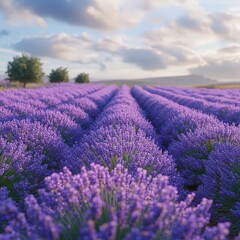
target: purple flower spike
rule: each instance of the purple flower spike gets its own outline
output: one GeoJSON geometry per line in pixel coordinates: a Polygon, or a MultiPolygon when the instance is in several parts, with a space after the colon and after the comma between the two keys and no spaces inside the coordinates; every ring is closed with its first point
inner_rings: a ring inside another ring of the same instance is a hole
{"type": "Polygon", "coordinates": [[[45,179],[46,188],[39,191],[38,201],[31,195],[25,198],[25,213],[19,212],[16,206],[7,199],[4,204],[0,206],[0,214],[5,214],[5,218],[8,223],[2,236],[20,236],[24,234],[29,238],[42,239],[57,239],[61,238],[80,239],[98,239],[103,240],[126,239],[225,239],[229,232],[229,223],[221,223],[214,227],[209,227],[211,200],[203,199],[201,203],[195,207],[190,207],[195,194],[188,196],[186,200],[178,202],[178,196],[177,189],[169,184],[168,177],[160,175],[153,176],[148,176],[146,170],[139,168],[135,176],[131,175],[123,166],[119,164],[110,172],[109,169],[99,165],[92,164],[89,170],[83,167],[80,174],[74,175],[66,168],[59,174],[55,173],[45,179]]]}

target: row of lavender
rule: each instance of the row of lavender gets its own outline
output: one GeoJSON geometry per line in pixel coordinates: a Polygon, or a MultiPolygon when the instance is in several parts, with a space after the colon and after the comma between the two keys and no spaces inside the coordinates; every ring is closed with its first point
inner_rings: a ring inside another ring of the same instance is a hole
{"type": "Polygon", "coordinates": [[[92,124],[91,123],[115,93],[116,87],[103,88],[103,86],[94,85],[77,88],[74,86],[69,85],[55,88],[45,88],[37,90],[5,91],[1,93],[1,117],[0,132],[1,162],[0,177],[1,199],[7,194],[16,200],[21,201],[24,196],[29,193],[35,192],[41,185],[45,177],[56,171],[60,171],[63,167],[65,163],[65,156],[71,155],[71,145],[81,139],[86,127],[92,124]]]}
{"type": "MultiPolygon", "coordinates": [[[[231,104],[229,105],[239,106],[240,101],[239,100],[240,95],[239,90],[235,89],[227,89],[223,90],[219,89],[199,89],[197,88],[192,91],[189,90],[191,89],[186,89],[182,88],[184,89],[178,89],[179,93],[185,94],[189,96],[197,98],[204,99],[210,102],[217,102],[225,104],[231,104]]],[[[173,90],[173,88],[168,89],[171,90],[173,90]]],[[[178,90],[176,89],[175,89],[176,91],[178,90]]]]}
{"type": "MultiPolygon", "coordinates": [[[[219,124],[218,120],[197,112],[185,110],[178,105],[149,93],[139,88],[132,88],[133,98],[128,87],[105,87],[96,85],[75,89],[75,86],[67,85],[27,92],[5,92],[1,97],[3,129],[1,151],[2,162],[0,166],[1,174],[0,224],[0,238],[5,239],[142,239],[225,239],[228,234],[229,223],[221,223],[210,228],[210,210],[212,201],[204,198],[200,201],[200,194],[196,193],[198,197],[195,201],[192,193],[182,200],[195,182],[200,185],[200,174],[195,174],[194,165],[189,165],[192,172],[188,185],[184,156],[181,161],[173,153],[173,158],[159,148],[168,149],[174,144],[180,143],[181,138],[179,134],[197,130],[199,126],[204,127],[210,119],[213,124],[219,124]],[[10,102],[22,99],[14,105],[10,102]],[[190,121],[185,125],[184,117],[190,121]],[[171,123],[176,129],[171,131],[171,123]],[[139,107],[138,101],[146,112],[139,107]],[[149,117],[153,125],[145,118],[149,117]]],[[[195,161],[203,169],[201,161],[195,161]]],[[[213,142],[206,142],[211,146],[213,142]]],[[[224,125],[222,131],[226,131],[224,125]]]]}
{"type": "MultiPolygon", "coordinates": [[[[161,95],[162,96],[180,104],[181,105],[198,110],[209,115],[213,115],[215,116],[220,120],[226,122],[230,124],[234,124],[239,125],[240,123],[240,104],[239,100],[232,98],[234,99],[228,99],[222,100],[218,98],[214,97],[212,97],[213,101],[209,101],[209,99],[205,99],[188,95],[187,92],[181,92],[181,89],[177,90],[171,89],[157,88],[149,87],[145,87],[146,90],[152,93],[161,95]],[[234,100],[235,104],[232,103],[234,100]]],[[[231,94],[227,94],[228,97],[231,94]]]]}
{"type": "Polygon", "coordinates": [[[156,87],[160,89],[165,90],[176,93],[186,94],[186,95],[198,98],[202,98],[207,100],[211,102],[216,102],[225,103],[233,105],[238,105],[239,103],[239,101],[240,93],[238,89],[216,89],[196,88],[192,89],[188,88],[183,88],[167,87],[161,88],[163,87],[156,87]]]}
{"type": "Polygon", "coordinates": [[[178,170],[184,178],[184,188],[195,192],[197,202],[203,197],[214,200],[214,204],[212,210],[212,222],[229,220],[232,224],[231,229],[233,233],[239,231],[240,227],[240,168],[240,128],[220,121],[216,118],[187,107],[183,106],[164,97],[163,91],[156,90],[145,86],[145,90],[138,87],[133,87],[132,93],[146,112],[148,113],[148,117],[158,131],[159,135],[158,143],[164,149],[166,149],[176,162],[178,170]]]}

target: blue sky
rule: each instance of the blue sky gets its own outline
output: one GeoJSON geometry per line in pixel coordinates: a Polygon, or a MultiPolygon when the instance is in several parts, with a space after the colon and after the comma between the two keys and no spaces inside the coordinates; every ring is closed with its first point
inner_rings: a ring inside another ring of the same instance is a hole
{"type": "Polygon", "coordinates": [[[13,56],[23,53],[39,57],[44,65],[44,71],[47,75],[51,70],[60,66],[68,67],[71,79],[81,72],[88,72],[93,80],[104,79],[124,79],[193,74],[200,74],[218,80],[239,80],[240,72],[240,4],[238,0],[207,0],[171,0],[167,1],[161,0],[83,0],[43,0],[39,1],[29,0],[1,0],[0,5],[0,76],[4,75],[8,61],[12,60],[13,56]]]}

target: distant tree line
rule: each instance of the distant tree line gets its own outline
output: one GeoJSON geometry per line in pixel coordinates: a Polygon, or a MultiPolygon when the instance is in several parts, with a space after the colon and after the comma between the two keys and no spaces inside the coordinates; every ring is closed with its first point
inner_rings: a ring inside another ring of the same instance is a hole
{"type": "MultiPolygon", "coordinates": [[[[8,75],[8,80],[11,82],[18,82],[22,83],[24,88],[26,87],[26,84],[31,83],[41,83],[43,80],[44,75],[45,75],[42,69],[43,64],[42,64],[40,59],[39,58],[22,54],[22,56],[15,56],[12,61],[8,62],[6,74],[8,75]]],[[[68,68],[59,67],[58,68],[51,70],[50,74],[48,76],[50,84],[51,83],[56,83],[69,82],[69,77],[68,68]]],[[[84,73],[80,73],[74,78],[74,82],[77,83],[89,83],[90,81],[89,74],[84,73]]]]}

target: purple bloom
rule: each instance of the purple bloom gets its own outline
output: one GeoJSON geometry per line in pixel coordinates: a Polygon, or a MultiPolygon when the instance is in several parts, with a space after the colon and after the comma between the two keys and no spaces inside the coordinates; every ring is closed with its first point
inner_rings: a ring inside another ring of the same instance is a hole
{"type": "Polygon", "coordinates": [[[240,165],[240,150],[238,145],[232,144],[221,143],[216,145],[214,149],[209,156],[209,160],[206,165],[206,173],[203,175],[202,180],[203,184],[199,188],[198,194],[199,198],[204,197],[210,198],[214,200],[214,216],[218,219],[223,217],[229,221],[233,222],[232,226],[233,232],[237,232],[240,227],[240,165]]]}
{"type": "Polygon", "coordinates": [[[226,91],[218,90],[163,88],[135,87],[131,90],[126,86],[121,87],[92,84],[77,85],[73,84],[60,84],[36,89],[27,89],[4,91],[0,93],[0,239],[128,239],[193,239],[197,240],[224,239],[236,237],[240,226],[239,164],[240,154],[239,146],[240,136],[240,128],[223,123],[219,119],[230,123],[239,122],[240,94],[238,90],[226,91]],[[196,200],[193,193],[186,197],[186,189],[196,191],[196,200]],[[184,190],[182,176],[185,182],[184,190]]]}
{"type": "Polygon", "coordinates": [[[58,171],[62,169],[63,160],[65,155],[71,155],[71,152],[69,148],[63,141],[60,135],[50,127],[43,126],[38,122],[33,123],[27,120],[17,121],[19,120],[14,120],[0,124],[1,137],[0,142],[0,153],[2,161],[0,167],[0,187],[7,187],[10,192],[10,195],[15,199],[22,199],[27,192],[35,191],[41,184],[45,176],[47,176],[54,171],[58,171]]]}
{"type": "Polygon", "coordinates": [[[118,164],[111,172],[106,168],[99,165],[91,164],[90,171],[83,167],[80,174],[74,175],[66,168],[59,174],[55,173],[45,179],[46,188],[40,190],[38,200],[31,195],[25,198],[25,213],[21,213],[11,201],[6,200],[4,205],[0,205],[0,215],[4,215],[8,222],[2,235],[3,238],[7,236],[20,236],[24,234],[29,238],[44,239],[57,239],[61,236],[62,238],[83,239],[176,239],[180,236],[186,239],[209,239],[213,237],[216,239],[222,239],[227,238],[229,223],[219,224],[215,227],[208,227],[210,216],[209,210],[211,206],[211,201],[203,199],[201,203],[195,207],[190,206],[193,199],[194,195],[189,195],[185,201],[178,202],[178,196],[176,188],[169,185],[167,177],[160,175],[154,177],[148,176],[146,171],[138,168],[136,176],[132,176],[123,166],[118,164]]]}
{"type": "Polygon", "coordinates": [[[68,116],[77,123],[84,127],[88,125],[91,121],[87,113],[86,113],[80,108],[70,104],[60,104],[62,105],[58,105],[57,110],[64,114],[68,116]]]}
{"type": "Polygon", "coordinates": [[[32,155],[26,151],[27,147],[26,145],[20,142],[16,141],[8,142],[0,137],[0,160],[1,158],[0,167],[0,186],[1,198],[6,199],[8,195],[9,195],[15,199],[19,199],[19,197],[24,197],[25,193],[37,188],[39,185],[39,177],[44,178],[44,173],[46,177],[50,172],[47,171],[46,166],[42,165],[43,156],[39,155],[32,155]]]}
{"type": "Polygon", "coordinates": [[[186,106],[190,108],[196,109],[209,115],[213,115],[217,117],[218,119],[231,124],[234,123],[239,124],[240,122],[240,107],[238,106],[234,106],[232,103],[231,105],[217,102],[218,103],[210,102],[206,101],[208,100],[201,99],[194,97],[187,96],[177,92],[173,93],[171,91],[165,91],[165,89],[161,89],[149,87],[144,87],[150,92],[156,94],[158,94],[169,99],[182,105],[186,106]]]}
{"type": "Polygon", "coordinates": [[[92,162],[100,164],[111,169],[112,169],[119,163],[123,164],[134,175],[139,167],[146,169],[149,174],[155,175],[160,173],[169,176],[171,184],[177,185],[181,188],[182,181],[176,171],[175,163],[167,154],[162,152],[154,142],[154,141],[147,137],[145,132],[140,129],[138,131],[135,126],[123,125],[109,125],[111,126],[99,128],[97,131],[91,131],[89,134],[85,135],[80,144],[74,147],[74,152],[76,156],[73,159],[71,170],[77,173],[82,165],[90,166],[92,162]]]}
{"type": "Polygon", "coordinates": [[[26,213],[20,212],[13,201],[10,198],[3,202],[0,202],[0,219],[4,218],[7,223],[7,225],[4,230],[4,233],[0,233],[0,239],[6,240],[13,239],[48,239],[55,240],[59,239],[59,228],[58,224],[54,223],[52,217],[44,213],[34,197],[28,196],[25,200],[25,207],[27,208],[26,213]]]}
{"type": "Polygon", "coordinates": [[[240,129],[234,126],[230,126],[226,124],[220,124],[214,125],[208,125],[204,128],[199,128],[194,131],[182,136],[178,142],[174,142],[169,148],[169,153],[173,155],[173,157],[176,161],[177,166],[178,170],[182,173],[185,180],[185,185],[189,187],[199,186],[202,182],[201,177],[205,172],[206,163],[208,162],[209,155],[214,149],[216,144],[221,143],[226,144],[230,143],[240,145],[240,129]]]}
{"type": "Polygon", "coordinates": [[[135,99],[131,96],[129,87],[125,86],[122,86],[111,101],[104,110],[99,116],[97,120],[91,129],[95,131],[103,126],[114,125],[118,125],[118,124],[122,125],[126,124],[127,125],[134,125],[137,130],[141,129],[146,132],[147,136],[152,138],[156,138],[156,134],[152,125],[146,118],[145,114],[138,104],[135,99]]]}
{"type": "Polygon", "coordinates": [[[30,117],[31,121],[38,122],[47,127],[50,127],[60,133],[65,143],[71,145],[76,142],[79,141],[82,136],[82,129],[80,125],[79,125],[74,121],[66,114],[59,111],[53,110],[42,110],[34,113],[28,117],[29,119],[30,117]]]}
{"type": "Polygon", "coordinates": [[[219,123],[217,119],[180,105],[160,96],[152,94],[146,91],[139,87],[135,87],[132,89],[132,93],[139,103],[147,113],[149,118],[154,126],[157,130],[159,136],[158,140],[160,145],[163,149],[167,149],[171,143],[180,139],[182,134],[186,134],[189,132],[193,132],[200,127],[204,127],[209,124],[215,125],[219,123]]]}

